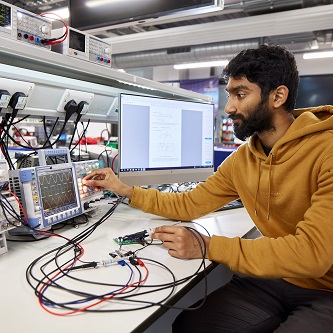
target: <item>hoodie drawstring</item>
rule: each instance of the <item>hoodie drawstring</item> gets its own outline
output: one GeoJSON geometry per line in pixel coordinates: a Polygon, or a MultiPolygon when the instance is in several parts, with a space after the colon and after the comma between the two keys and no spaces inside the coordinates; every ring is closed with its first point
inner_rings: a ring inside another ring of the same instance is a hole
{"type": "Polygon", "coordinates": [[[255,197],[255,205],[254,209],[255,208],[254,212],[255,216],[258,216],[257,207],[257,200],[259,191],[260,179],[261,165],[261,161],[259,158],[259,165],[257,181],[257,187],[255,197]]]}
{"type": "Polygon", "coordinates": [[[273,154],[271,152],[269,155],[270,160],[269,163],[269,178],[268,197],[267,210],[267,214],[266,219],[269,220],[270,216],[270,206],[271,190],[271,183],[272,167],[273,154]]]}
{"type": "MultiPolygon", "coordinates": [[[[271,188],[271,184],[272,168],[272,164],[273,156],[274,156],[271,152],[269,155],[269,170],[268,189],[268,195],[267,208],[267,212],[266,219],[269,220],[270,216],[270,208],[271,188]]],[[[255,216],[258,216],[257,205],[257,201],[259,192],[261,167],[261,160],[259,160],[258,176],[257,181],[257,187],[255,197],[255,203],[254,212],[255,216]]]]}

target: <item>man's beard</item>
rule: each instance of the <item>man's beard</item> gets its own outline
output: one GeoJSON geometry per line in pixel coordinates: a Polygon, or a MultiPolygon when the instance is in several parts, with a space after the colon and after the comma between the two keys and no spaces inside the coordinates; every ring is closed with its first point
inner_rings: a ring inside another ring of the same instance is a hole
{"type": "Polygon", "coordinates": [[[242,114],[231,114],[230,116],[231,120],[240,119],[242,123],[240,124],[234,124],[234,132],[236,137],[243,141],[254,134],[259,133],[265,131],[274,130],[275,128],[273,121],[273,115],[269,112],[268,107],[268,98],[262,99],[254,110],[248,112],[247,118],[242,114]]]}

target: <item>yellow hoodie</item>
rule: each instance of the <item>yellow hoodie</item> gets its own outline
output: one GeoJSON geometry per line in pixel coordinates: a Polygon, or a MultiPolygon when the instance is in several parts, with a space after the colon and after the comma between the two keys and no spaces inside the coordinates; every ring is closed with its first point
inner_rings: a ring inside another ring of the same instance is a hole
{"type": "Polygon", "coordinates": [[[294,111],[296,119],[282,138],[277,141],[267,157],[256,134],[247,143],[242,145],[222,163],[214,174],[192,191],[181,194],[161,193],[154,189],[146,190],[136,187],[130,204],[150,213],[177,220],[190,220],[203,216],[240,197],[248,213],[263,236],[257,239],[251,240],[213,235],[208,250],[209,259],[226,265],[235,271],[254,276],[280,278],[301,287],[333,291],[333,110],[333,106],[328,105],[315,108],[299,109],[294,111]]]}

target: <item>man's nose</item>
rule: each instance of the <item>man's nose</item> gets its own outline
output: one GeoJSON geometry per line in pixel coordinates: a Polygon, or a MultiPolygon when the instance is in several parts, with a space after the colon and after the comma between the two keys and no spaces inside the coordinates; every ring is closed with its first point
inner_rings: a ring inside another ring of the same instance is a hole
{"type": "Polygon", "coordinates": [[[235,103],[233,103],[231,98],[229,98],[225,107],[224,111],[229,115],[236,112],[236,108],[235,103]]]}

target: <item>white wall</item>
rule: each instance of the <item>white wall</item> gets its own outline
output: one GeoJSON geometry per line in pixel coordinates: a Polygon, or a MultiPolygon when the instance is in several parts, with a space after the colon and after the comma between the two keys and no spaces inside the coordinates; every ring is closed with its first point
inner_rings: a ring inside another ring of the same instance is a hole
{"type": "MultiPolygon", "coordinates": [[[[159,66],[153,68],[152,79],[155,81],[168,81],[186,79],[190,79],[207,78],[211,76],[210,74],[211,70],[210,68],[206,68],[185,70],[176,70],[171,66],[159,66]]],[[[300,75],[333,74],[333,59],[331,58],[321,59],[305,60],[302,58],[302,54],[296,54],[295,56],[300,74],[300,75]]],[[[216,71],[218,76],[222,69],[219,67],[216,71]]]]}
{"type": "Polygon", "coordinates": [[[300,75],[311,75],[328,74],[332,74],[333,72],[333,58],[317,59],[311,59],[305,60],[302,58],[302,54],[297,54],[295,56],[297,63],[298,69],[300,73],[300,75]]]}
{"type": "Polygon", "coordinates": [[[156,81],[176,81],[180,79],[180,71],[175,69],[171,66],[158,66],[153,68],[153,80],[156,81]]]}

